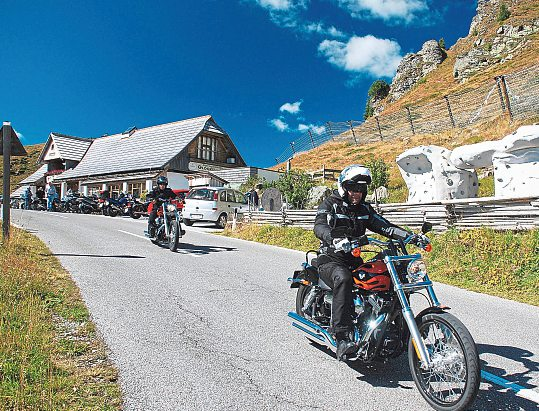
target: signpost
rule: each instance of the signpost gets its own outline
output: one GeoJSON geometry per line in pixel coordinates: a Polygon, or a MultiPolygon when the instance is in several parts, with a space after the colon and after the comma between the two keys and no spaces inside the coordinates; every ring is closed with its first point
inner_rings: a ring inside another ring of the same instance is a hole
{"type": "Polygon", "coordinates": [[[2,139],[0,142],[0,153],[3,157],[3,186],[2,209],[3,213],[2,218],[2,223],[3,239],[4,243],[9,238],[10,218],[10,160],[11,156],[24,156],[28,155],[21,143],[12,127],[10,122],[4,122],[1,129],[2,139]]]}

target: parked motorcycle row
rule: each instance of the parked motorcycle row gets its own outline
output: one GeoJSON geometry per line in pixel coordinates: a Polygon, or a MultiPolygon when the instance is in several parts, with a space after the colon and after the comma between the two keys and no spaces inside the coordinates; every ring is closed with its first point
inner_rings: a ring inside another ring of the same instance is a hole
{"type": "MultiPolygon", "coordinates": [[[[52,203],[52,211],[59,212],[79,213],[88,214],[100,214],[113,217],[119,216],[129,216],[136,219],[148,214],[148,206],[150,202],[142,202],[132,196],[121,194],[118,199],[100,197],[96,195],[84,196],[76,192],[63,196],[62,199],[55,198],[52,203]]],[[[30,201],[28,209],[38,211],[47,211],[47,200],[35,197],[30,201]]],[[[26,208],[24,199],[11,199],[11,208],[22,209],[26,208]]]]}

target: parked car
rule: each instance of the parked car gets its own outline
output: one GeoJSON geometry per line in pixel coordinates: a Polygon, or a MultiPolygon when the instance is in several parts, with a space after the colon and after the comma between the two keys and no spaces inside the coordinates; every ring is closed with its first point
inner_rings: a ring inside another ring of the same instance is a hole
{"type": "Polygon", "coordinates": [[[178,211],[181,212],[183,208],[185,203],[185,199],[190,190],[186,189],[173,189],[173,191],[177,196],[177,198],[171,200],[171,203],[175,205],[178,211]]]}
{"type": "Polygon", "coordinates": [[[242,193],[236,190],[220,187],[205,187],[192,189],[188,194],[185,200],[185,205],[183,209],[183,218],[185,225],[190,226],[196,221],[213,222],[220,228],[224,228],[229,216],[233,215],[236,209],[238,214],[242,214],[248,210],[248,205],[247,201],[242,193]]]}

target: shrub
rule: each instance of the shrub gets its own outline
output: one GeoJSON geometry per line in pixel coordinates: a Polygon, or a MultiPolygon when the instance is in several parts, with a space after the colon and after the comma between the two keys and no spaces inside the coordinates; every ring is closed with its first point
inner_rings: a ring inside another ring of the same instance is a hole
{"type": "Polygon", "coordinates": [[[390,88],[389,84],[383,80],[376,80],[371,86],[368,91],[368,96],[371,98],[376,98],[380,99],[384,98],[388,95],[390,88]]]}
{"type": "Polygon", "coordinates": [[[439,39],[438,43],[439,47],[443,50],[446,50],[445,40],[443,37],[439,39]]]}
{"type": "Polygon", "coordinates": [[[308,198],[309,190],[314,186],[312,179],[308,174],[301,172],[285,172],[275,183],[275,187],[281,191],[288,204],[291,204],[294,208],[301,209],[304,207],[308,198]]]}
{"type": "Polygon", "coordinates": [[[501,4],[499,7],[498,15],[497,16],[497,20],[498,22],[502,22],[510,17],[511,14],[506,4],[501,4]]]}
{"type": "Polygon", "coordinates": [[[374,110],[372,106],[371,105],[371,99],[369,98],[368,97],[367,101],[363,117],[366,121],[368,118],[373,116],[374,112],[374,110]]]}
{"type": "Polygon", "coordinates": [[[370,169],[372,177],[372,182],[369,188],[371,191],[379,187],[383,186],[387,187],[389,183],[389,165],[382,159],[375,159],[373,158],[368,161],[364,164],[370,169]]]}

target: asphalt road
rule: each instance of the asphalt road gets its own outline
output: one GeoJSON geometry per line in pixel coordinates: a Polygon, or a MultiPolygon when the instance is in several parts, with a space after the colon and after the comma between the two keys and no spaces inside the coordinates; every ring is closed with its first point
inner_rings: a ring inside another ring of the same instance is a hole
{"type": "MultiPolygon", "coordinates": [[[[418,410],[429,409],[412,382],[405,355],[391,362],[367,365],[338,363],[331,354],[312,345],[290,325],[286,312],[294,308],[295,292],[290,289],[286,280],[303,260],[303,253],[214,235],[206,228],[188,227],[177,254],[155,246],[142,236],[146,220],[13,210],[12,221],[41,237],[74,278],[97,326],[111,351],[111,358],[118,366],[127,410],[418,410]]],[[[452,307],[451,311],[467,325],[478,344],[483,370],[527,389],[533,394],[539,394],[539,308],[438,284],[436,291],[441,302],[452,307]]],[[[537,410],[537,403],[516,396],[514,390],[484,380],[474,410],[537,410]]]]}

